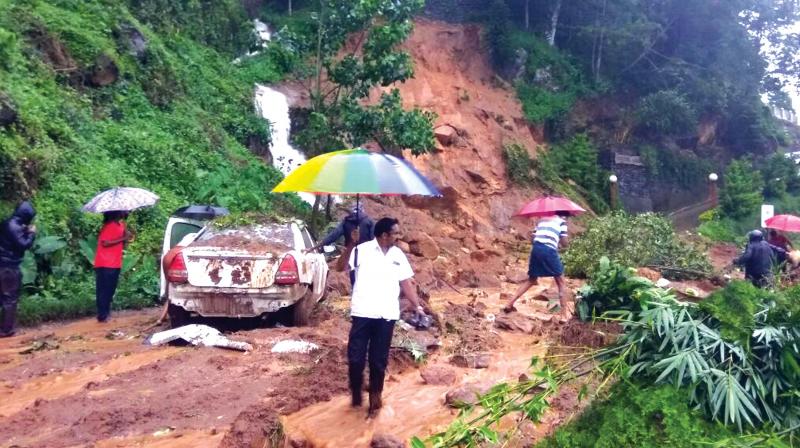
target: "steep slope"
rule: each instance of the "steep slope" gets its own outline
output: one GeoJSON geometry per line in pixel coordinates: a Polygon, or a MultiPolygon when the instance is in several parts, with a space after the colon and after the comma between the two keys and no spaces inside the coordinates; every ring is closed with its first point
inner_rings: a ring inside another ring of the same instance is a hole
{"type": "Polygon", "coordinates": [[[442,190],[444,197],[440,199],[402,198],[376,198],[368,201],[367,209],[372,216],[396,216],[405,230],[404,240],[410,244],[418,279],[424,288],[443,286],[438,280],[464,286],[497,285],[506,271],[506,263],[517,261],[527,249],[523,242],[527,239],[531,222],[511,216],[525,202],[537,194],[536,190],[520,188],[508,182],[502,145],[516,143],[525,146],[533,157],[540,140],[529,128],[512,88],[498,79],[489,65],[480,27],[476,25],[462,25],[419,19],[405,46],[415,60],[415,77],[399,87],[406,106],[416,106],[436,112],[437,152],[416,158],[408,156],[412,163],[442,190]]]}

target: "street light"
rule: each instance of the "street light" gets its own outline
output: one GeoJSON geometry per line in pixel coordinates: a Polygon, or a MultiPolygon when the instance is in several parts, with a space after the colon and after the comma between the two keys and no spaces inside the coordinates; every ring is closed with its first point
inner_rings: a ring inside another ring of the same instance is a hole
{"type": "Polygon", "coordinates": [[[708,200],[713,208],[717,207],[718,203],[718,197],[717,186],[716,182],[718,179],[718,174],[711,172],[708,177],[709,181],[709,196],[708,200]]]}
{"type": "Polygon", "coordinates": [[[612,210],[617,209],[618,187],[618,180],[617,175],[611,174],[608,179],[610,183],[610,206],[612,210]]]}

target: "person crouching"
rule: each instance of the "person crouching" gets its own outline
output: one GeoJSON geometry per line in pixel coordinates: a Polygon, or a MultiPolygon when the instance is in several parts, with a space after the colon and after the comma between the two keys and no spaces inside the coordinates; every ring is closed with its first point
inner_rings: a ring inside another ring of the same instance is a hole
{"type": "Polygon", "coordinates": [[[363,374],[367,357],[369,364],[369,399],[368,418],[376,417],[382,405],[382,392],[394,326],[400,315],[399,297],[401,290],[418,312],[423,311],[412,280],[414,273],[405,255],[395,244],[400,233],[399,222],[395,219],[386,217],[379,220],[374,227],[374,239],[360,244],[351,252],[349,264],[355,275],[351,306],[352,325],[349,335],[347,353],[349,369],[349,385],[352,395],[352,407],[359,407],[362,403],[363,374]]]}

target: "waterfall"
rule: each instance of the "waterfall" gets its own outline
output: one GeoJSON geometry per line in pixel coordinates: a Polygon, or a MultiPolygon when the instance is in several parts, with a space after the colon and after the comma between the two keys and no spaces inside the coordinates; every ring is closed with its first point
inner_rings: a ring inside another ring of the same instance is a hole
{"type": "MultiPolygon", "coordinates": [[[[259,115],[271,123],[271,143],[270,150],[273,160],[273,165],[286,175],[306,161],[305,155],[290,145],[289,138],[291,124],[288,101],[285,95],[264,85],[256,84],[254,101],[256,109],[259,115]]],[[[305,193],[299,194],[305,201],[313,204],[315,196],[305,193]]]]}
{"type": "Polygon", "coordinates": [[[261,47],[266,47],[268,42],[272,39],[272,32],[269,25],[257,19],[254,19],[254,31],[257,38],[258,42],[261,47]]]}

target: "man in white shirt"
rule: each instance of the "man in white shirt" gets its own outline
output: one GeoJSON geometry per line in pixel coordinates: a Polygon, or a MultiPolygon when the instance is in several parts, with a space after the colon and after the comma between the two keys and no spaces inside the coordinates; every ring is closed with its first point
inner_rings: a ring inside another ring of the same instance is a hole
{"type": "Polygon", "coordinates": [[[399,297],[401,290],[418,312],[423,311],[412,280],[414,274],[405,255],[395,244],[400,233],[398,220],[386,217],[375,223],[374,232],[375,238],[359,245],[351,252],[349,263],[351,269],[355,271],[355,281],[351,302],[352,325],[348,343],[349,384],[352,395],[352,406],[357,407],[362,404],[363,373],[367,356],[369,363],[369,406],[368,417],[375,417],[382,406],[381,397],[394,325],[400,314],[399,297]]]}

